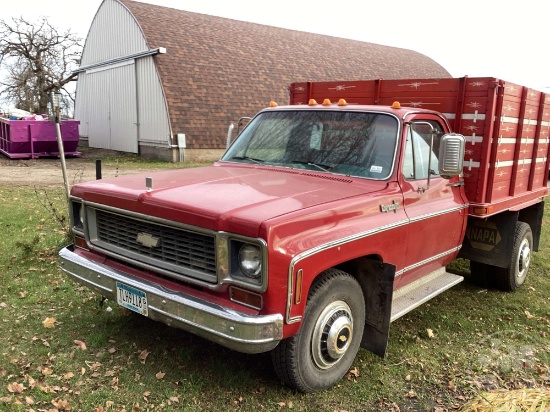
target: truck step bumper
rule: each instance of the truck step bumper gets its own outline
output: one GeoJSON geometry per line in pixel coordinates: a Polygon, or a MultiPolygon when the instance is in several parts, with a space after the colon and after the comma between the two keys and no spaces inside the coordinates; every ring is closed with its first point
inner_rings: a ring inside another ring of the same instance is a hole
{"type": "Polygon", "coordinates": [[[74,252],[72,246],[68,246],[59,252],[61,270],[76,281],[94,290],[106,298],[116,302],[116,281],[120,282],[147,293],[148,307],[148,317],[174,327],[190,332],[234,350],[245,353],[259,353],[268,351],[276,347],[282,338],[283,326],[283,316],[279,314],[257,316],[244,313],[206,301],[179,291],[174,291],[153,283],[86,258],[74,252]]]}
{"type": "Polygon", "coordinates": [[[391,321],[392,322],[439,294],[459,283],[465,278],[445,271],[445,267],[434,272],[413,282],[394,292],[392,304],[391,321]]]}

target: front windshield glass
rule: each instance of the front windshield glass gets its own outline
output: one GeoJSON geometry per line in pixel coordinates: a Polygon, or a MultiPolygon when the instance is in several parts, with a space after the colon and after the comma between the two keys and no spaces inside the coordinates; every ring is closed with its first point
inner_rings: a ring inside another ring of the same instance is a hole
{"type": "Polygon", "coordinates": [[[296,110],[297,111],[271,111],[262,113],[255,117],[221,159],[223,161],[254,163],[320,171],[376,179],[385,179],[392,173],[398,128],[398,120],[388,114],[360,112],[296,110]]]}

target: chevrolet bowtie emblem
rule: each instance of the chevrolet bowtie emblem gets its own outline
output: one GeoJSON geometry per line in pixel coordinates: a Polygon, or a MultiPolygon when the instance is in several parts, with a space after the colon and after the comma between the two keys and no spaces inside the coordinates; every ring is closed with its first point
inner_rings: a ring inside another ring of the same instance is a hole
{"type": "Polygon", "coordinates": [[[151,248],[155,248],[159,246],[160,242],[160,238],[154,236],[148,233],[146,233],[142,232],[137,235],[136,241],[145,247],[151,248]]]}

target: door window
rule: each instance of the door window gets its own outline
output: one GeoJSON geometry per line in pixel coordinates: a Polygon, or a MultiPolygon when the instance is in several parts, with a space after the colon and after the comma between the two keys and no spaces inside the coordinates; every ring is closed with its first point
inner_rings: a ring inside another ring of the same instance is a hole
{"type": "Polygon", "coordinates": [[[419,123],[412,123],[409,128],[406,142],[403,169],[404,177],[408,180],[412,180],[427,179],[429,175],[435,176],[439,176],[438,159],[439,138],[443,133],[439,124],[435,122],[428,122],[424,121],[419,123]]]}

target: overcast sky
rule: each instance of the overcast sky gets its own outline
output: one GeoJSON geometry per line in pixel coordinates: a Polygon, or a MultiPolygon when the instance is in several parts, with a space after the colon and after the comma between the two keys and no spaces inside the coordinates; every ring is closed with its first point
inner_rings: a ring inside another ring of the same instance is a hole
{"type": "MultiPolygon", "coordinates": [[[[550,92],[550,59],[549,30],[550,2],[546,0],[527,0],[512,2],[497,0],[462,0],[458,1],[432,0],[357,0],[337,1],[315,0],[279,0],[270,2],[253,0],[148,0],[147,3],[250,22],[404,48],[416,51],[433,59],[450,72],[453,77],[494,77],[550,92]]],[[[21,16],[32,19],[45,15],[57,28],[69,28],[85,39],[95,14],[103,0],[19,0],[1,8],[0,19],[7,20],[14,16],[21,16]]]]}

